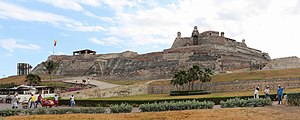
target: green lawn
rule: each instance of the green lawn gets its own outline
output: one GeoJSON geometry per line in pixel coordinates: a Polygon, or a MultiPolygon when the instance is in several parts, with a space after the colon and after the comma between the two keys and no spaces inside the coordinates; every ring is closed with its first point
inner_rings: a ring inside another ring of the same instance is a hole
{"type": "Polygon", "coordinates": [[[143,84],[152,80],[101,80],[101,81],[113,84],[124,85],[134,85],[143,84]]]}
{"type": "MultiPolygon", "coordinates": [[[[185,99],[192,98],[206,98],[223,97],[227,97],[244,96],[249,96],[253,95],[253,91],[246,91],[244,92],[235,92],[219,93],[215,93],[203,95],[198,95],[180,96],[169,96],[169,94],[147,94],[132,96],[123,97],[119,97],[101,98],[91,98],[91,100],[152,100],[169,99],[180,99],[187,98],[185,99]]],[[[287,89],[283,91],[287,93],[290,92],[300,92],[300,88],[297,88],[293,89],[287,89]]],[[[276,90],[272,90],[271,89],[270,94],[276,94],[276,90]]],[[[263,96],[263,92],[262,90],[259,92],[261,96],[262,94],[263,96]]]]}
{"type": "Polygon", "coordinates": [[[212,78],[212,82],[220,82],[227,81],[244,80],[264,80],[278,78],[295,78],[300,77],[300,68],[294,68],[292,69],[287,69],[275,70],[271,70],[253,71],[240,72],[234,73],[227,73],[214,75],[212,78]]]}
{"type": "MultiPolygon", "coordinates": [[[[300,68],[292,68],[294,69],[289,69],[271,70],[252,71],[241,72],[231,73],[224,73],[213,75],[212,78],[211,82],[224,82],[233,81],[240,80],[238,81],[247,80],[267,80],[277,78],[300,78],[300,68]]],[[[170,81],[156,81],[151,83],[152,84],[156,84],[160,85],[163,84],[165,85],[170,84],[170,81]]],[[[196,81],[196,83],[198,82],[200,81],[196,81]]]]}

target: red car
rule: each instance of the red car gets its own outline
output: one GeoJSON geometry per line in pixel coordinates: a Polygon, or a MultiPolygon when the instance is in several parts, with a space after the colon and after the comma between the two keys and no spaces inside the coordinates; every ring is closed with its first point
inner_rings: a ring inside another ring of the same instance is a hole
{"type": "Polygon", "coordinates": [[[54,101],[52,100],[48,100],[42,99],[42,107],[50,106],[48,107],[52,108],[50,107],[54,106],[54,101]]]}

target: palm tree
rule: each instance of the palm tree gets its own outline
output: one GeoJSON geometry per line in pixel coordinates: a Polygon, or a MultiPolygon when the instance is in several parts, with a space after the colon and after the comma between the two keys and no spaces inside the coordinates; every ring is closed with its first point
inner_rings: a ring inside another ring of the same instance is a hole
{"type": "Polygon", "coordinates": [[[40,83],[41,82],[41,78],[37,75],[33,74],[28,74],[26,77],[25,83],[26,81],[28,84],[29,85],[36,85],[40,83]]]}
{"type": "Polygon", "coordinates": [[[188,77],[187,71],[183,70],[179,70],[181,71],[176,72],[172,80],[171,79],[171,84],[175,85],[178,91],[178,86],[182,86],[184,90],[184,83],[185,85],[188,81],[187,80],[187,75],[188,77]]]}
{"type": "Polygon", "coordinates": [[[58,66],[58,63],[55,62],[51,60],[48,61],[44,62],[41,63],[44,65],[45,69],[49,75],[50,77],[50,81],[52,81],[51,76],[51,75],[54,71],[54,69],[55,71],[58,66]]]}
{"type": "Polygon", "coordinates": [[[208,82],[210,82],[212,78],[211,77],[213,74],[212,70],[208,68],[205,68],[201,70],[202,72],[200,76],[200,79],[201,83],[200,90],[202,87],[203,83],[208,82]]]}
{"type": "Polygon", "coordinates": [[[201,71],[199,66],[195,65],[193,66],[188,71],[188,75],[189,87],[190,89],[190,81],[192,85],[191,87],[192,91],[194,87],[194,82],[195,80],[199,80],[200,76],[202,71],[201,71]]]}

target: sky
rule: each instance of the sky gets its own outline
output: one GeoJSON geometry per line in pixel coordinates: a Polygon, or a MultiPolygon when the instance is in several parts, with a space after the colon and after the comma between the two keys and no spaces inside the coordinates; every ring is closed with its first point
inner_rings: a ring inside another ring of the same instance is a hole
{"type": "Polygon", "coordinates": [[[128,50],[137,52],[140,54],[158,51],[170,48],[175,38],[178,31],[180,31],[182,36],[190,37],[194,26],[198,26],[199,32],[210,30],[225,32],[225,37],[231,38],[241,42],[244,38],[248,47],[258,49],[268,53],[273,59],[277,58],[293,56],[300,56],[300,33],[300,0],[0,0],[0,78],[17,74],[17,63],[23,62],[31,64],[33,67],[42,62],[47,60],[48,56],[53,54],[58,55],[71,55],[74,50],[89,49],[94,50],[99,54],[122,52],[128,50]],[[57,40],[57,46],[54,47],[54,40],[57,40]]]}

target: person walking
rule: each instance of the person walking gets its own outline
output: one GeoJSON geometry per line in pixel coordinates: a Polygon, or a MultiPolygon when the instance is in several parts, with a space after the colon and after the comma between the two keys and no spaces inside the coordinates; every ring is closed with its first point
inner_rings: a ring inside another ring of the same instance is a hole
{"type": "Polygon", "coordinates": [[[254,92],[254,98],[259,98],[259,87],[256,87],[256,88],[254,92]]]}
{"type": "Polygon", "coordinates": [[[265,91],[264,89],[265,98],[269,98],[269,86],[266,86],[265,91]]]}
{"type": "Polygon", "coordinates": [[[33,104],[35,110],[36,106],[36,102],[35,104],[36,100],[35,102],[35,97],[31,92],[31,96],[28,101],[30,101],[30,108],[31,108],[33,104]]]}
{"type": "Polygon", "coordinates": [[[36,102],[36,108],[40,102],[41,107],[42,106],[42,102],[43,98],[41,94],[40,93],[36,102]]]}
{"type": "Polygon", "coordinates": [[[282,102],[283,92],[284,88],[281,88],[280,84],[279,86],[278,84],[277,95],[278,101],[278,105],[281,104],[282,104],[282,102]]]}
{"type": "Polygon", "coordinates": [[[14,95],[11,100],[12,105],[12,109],[16,109],[14,108],[18,109],[18,102],[19,104],[18,99],[18,94],[17,93],[15,94],[14,95]]]}
{"type": "Polygon", "coordinates": [[[59,103],[58,105],[58,96],[56,94],[54,97],[54,102],[56,107],[58,107],[59,103]]]}
{"type": "Polygon", "coordinates": [[[71,95],[70,100],[70,107],[74,107],[75,105],[75,100],[74,95],[71,95]]]}

